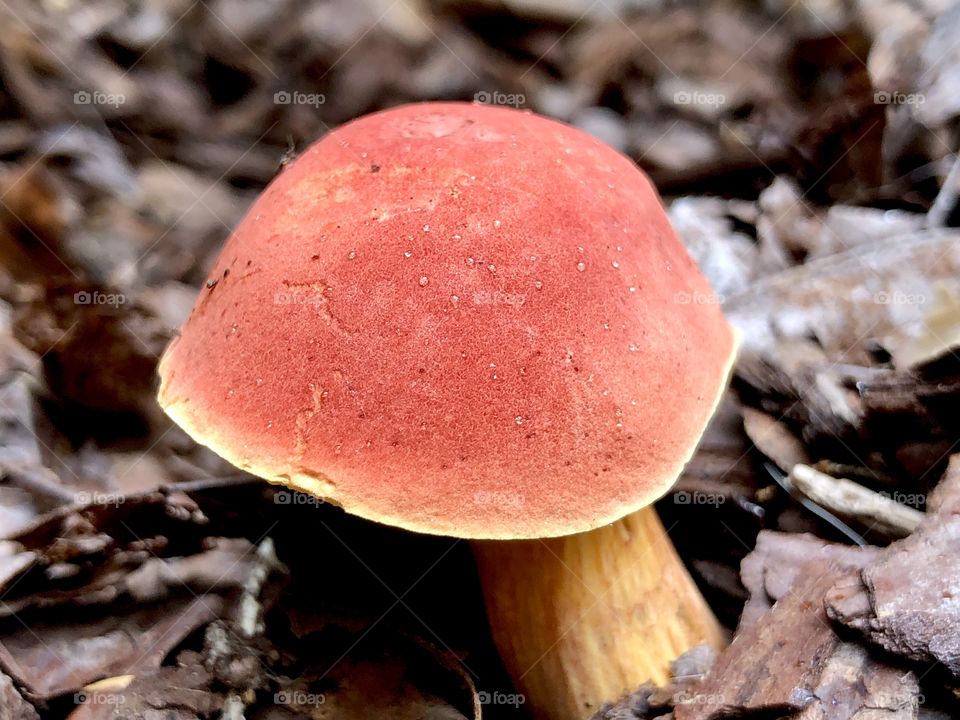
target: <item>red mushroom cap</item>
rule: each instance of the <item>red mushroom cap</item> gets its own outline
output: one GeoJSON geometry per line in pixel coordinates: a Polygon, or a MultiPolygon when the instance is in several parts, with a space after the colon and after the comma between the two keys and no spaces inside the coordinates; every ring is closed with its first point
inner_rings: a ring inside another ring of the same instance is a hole
{"type": "Polygon", "coordinates": [[[706,281],[673,232],[654,187],[630,160],[575,128],[525,112],[473,104],[429,103],[403,106],[360,118],[323,137],[279,175],[259,198],[226,244],[189,319],[162,359],[160,401],[169,415],[198,440],[234,464],[270,480],[330,500],[356,515],[416,531],[473,538],[531,538],[569,534],[602,526],[650,503],[669,489],[692,453],[724,387],[737,343],[706,281]]]}

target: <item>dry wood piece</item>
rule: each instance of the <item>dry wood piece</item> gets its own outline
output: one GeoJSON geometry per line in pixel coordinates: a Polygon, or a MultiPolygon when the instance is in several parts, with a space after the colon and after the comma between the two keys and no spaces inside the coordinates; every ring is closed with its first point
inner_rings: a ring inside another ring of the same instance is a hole
{"type": "Polygon", "coordinates": [[[960,517],[951,516],[926,523],[914,534],[885,548],[878,558],[859,573],[832,588],[825,599],[829,617],[855,629],[888,651],[923,663],[940,662],[956,676],[960,676],[960,604],[957,600],[960,595],[960,517]]]}
{"type": "Polygon", "coordinates": [[[223,601],[217,596],[209,596],[145,607],[128,614],[111,616],[61,625],[37,624],[0,636],[0,662],[34,699],[49,699],[68,692],[75,692],[90,682],[122,673],[134,673],[159,666],[166,655],[194,630],[212,621],[222,610],[223,601]],[[97,653],[89,653],[90,637],[97,637],[97,653]]]}
{"type": "Polygon", "coordinates": [[[36,553],[26,550],[18,543],[0,540],[0,593],[4,592],[10,583],[16,579],[23,572],[32,565],[36,558],[36,553]]]}
{"type": "Polygon", "coordinates": [[[914,335],[909,343],[905,343],[900,352],[895,358],[898,367],[907,368],[919,368],[942,361],[949,361],[956,358],[954,350],[960,347],[960,289],[949,287],[945,284],[938,284],[934,289],[933,297],[924,300],[929,309],[926,311],[922,330],[914,335]]]}
{"type": "Polygon", "coordinates": [[[803,711],[796,716],[796,720],[840,720],[844,718],[898,720],[911,720],[917,716],[920,692],[917,676],[911,672],[903,672],[873,661],[864,647],[853,643],[840,643],[825,665],[817,688],[813,691],[814,699],[803,711]]]}
{"type": "Polygon", "coordinates": [[[873,447],[886,458],[888,467],[897,470],[902,469],[908,477],[933,479],[942,471],[958,432],[956,409],[960,393],[960,369],[956,365],[956,357],[948,353],[945,357],[913,372],[888,372],[857,383],[864,406],[873,447]]]}
{"type": "Polygon", "coordinates": [[[58,605],[79,602],[87,605],[111,602],[128,595],[142,602],[164,597],[167,587],[187,586],[199,593],[239,587],[243,581],[242,574],[252,554],[250,542],[241,539],[219,540],[206,537],[205,519],[189,498],[153,493],[125,496],[108,496],[113,501],[59,507],[35,519],[3,545],[0,566],[6,570],[8,586],[0,606],[0,618],[20,612],[28,607],[58,605]],[[157,533],[146,539],[130,537],[129,527],[144,527],[147,522],[157,533]],[[162,557],[170,552],[169,538],[175,538],[179,556],[170,558],[162,557]],[[4,559],[4,553],[16,553],[4,559]]]}
{"type": "Polygon", "coordinates": [[[744,429],[750,439],[759,450],[787,473],[797,463],[809,463],[810,459],[806,448],[797,436],[792,433],[786,423],[776,420],[773,416],[750,407],[743,407],[744,429]]]}
{"type": "MultiPolygon", "coordinates": [[[[243,591],[239,605],[237,625],[241,638],[252,644],[264,631],[263,608],[260,603],[259,597],[265,583],[272,572],[282,567],[276,556],[273,540],[268,536],[257,547],[256,560],[243,584],[243,591]]],[[[262,664],[257,653],[250,648],[246,648],[246,653],[229,664],[251,665],[253,671],[247,682],[240,684],[229,693],[226,699],[223,720],[243,720],[246,707],[255,696],[256,690],[265,684],[265,680],[259,671],[262,664]]],[[[215,623],[208,628],[207,641],[219,626],[215,623]]]]}
{"type": "Polygon", "coordinates": [[[671,710],[674,705],[690,696],[716,660],[716,650],[706,645],[699,645],[681,655],[671,666],[671,682],[663,687],[656,687],[651,683],[646,683],[635,691],[626,695],[617,702],[604,705],[592,716],[591,720],[639,720],[662,717],[671,710]]]}
{"type": "Polygon", "coordinates": [[[955,287],[960,257],[960,246],[956,231],[927,230],[891,238],[819,259],[769,276],[751,287],[749,291],[729,299],[724,306],[733,323],[744,331],[744,349],[753,352],[769,351],[784,345],[784,341],[813,337],[834,362],[863,362],[869,360],[865,342],[850,343],[858,338],[878,340],[895,356],[923,327],[927,300],[933,298],[935,286],[955,287]]]}
{"type": "MultiPolygon", "coordinates": [[[[794,339],[783,341],[774,350],[756,352],[746,347],[738,360],[734,384],[744,404],[755,405],[785,423],[789,429],[801,429],[801,438],[807,445],[806,451],[810,452],[817,443],[838,437],[852,443],[862,427],[862,407],[857,395],[844,387],[843,373],[830,362],[830,358],[816,344],[805,339],[794,339]]],[[[761,435],[761,449],[768,444],[761,435]]],[[[793,454],[800,452],[794,448],[785,448],[793,454]]]]}
{"type": "Polygon", "coordinates": [[[0,672],[0,716],[5,720],[38,720],[39,717],[34,708],[26,702],[15,686],[10,677],[0,672]]]}
{"type": "Polygon", "coordinates": [[[812,561],[820,561],[844,568],[859,568],[877,557],[880,549],[871,547],[856,547],[827,542],[812,535],[761,531],[757,538],[755,550],[744,559],[741,565],[741,580],[751,595],[744,609],[740,624],[740,631],[758,620],[773,606],[771,605],[786,594],[798,579],[803,566],[812,561]]]}
{"type": "MultiPolygon", "coordinates": [[[[913,720],[917,717],[920,692],[916,674],[884,666],[871,659],[866,649],[853,643],[839,643],[825,661],[816,687],[806,696],[805,708],[793,716],[799,720],[913,720]]],[[[679,675],[666,688],[656,688],[651,684],[646,684],[615,704],[609,704],[593,716],[592,720],[652,720],[659,718],[685,718],[684,702],[699,703],[710,700],[711,696],[693,686],[684,686],[679,675]],[[664,714],[677,705],[673,714],[664,714]]],[[[714,713],[710,717],[745,717],[738,708],[732,716],[714,713]]]]}
{"type": "Polygon", "coordinates": [[[825,664],[839,643],[821,608],[820,599],[837,578],[839,570],[813,562],[804,568],[804,579],[787,595],[779,600],[764,617],[746,628],[735,637],[729,649],[722,653],[710,674],[688,701],[675,708],[676,720],[707,720],[748,712],[798,712],[811,702],[825,664]]]}
{"type": "Polygon", "coordinates": [[[109,720],[117,717],[174,720],[198,720],[202,718],[214,717],[223,704],[223,696],[209,689],[213,681],[210,673],[203,668],[196,653],[188,651],[179,656],[177,667],[166,666],[133,676],[114,678],[88,686],[76,694],[77,708],[69,715],[68,720],[109,720]]]}
{"type": "Polygon", "coordinates": [[[929,512],[941,515],[960,514],[960,453],[951,455],[945,473],[927,499],[927,508],[929,512]]]}
{"type": "Polygon", "coordinates": [[[788,478],[800,492],[812,501],[827,509],[849,518],[854,518],[866,525],[896,537],[904,537],[914,531],[924,519],[925,514],[911,507],[884,496],[848,479],[832,477],[809,466],[800,464],[793,467],[788,478]]]}
{"type": "Polygon", "coordinates": [[[609,703],[600,708],[591,718],[591,720],[646,720],[660,715],[663,708],[657,708],[651,699],[658,689],[651,683],[646,683],[615,703],[609,703]]]}
{"type": "Polygon", "coordinates": [[[260,693],[257,708],[251,708],[246,717],[292,718],[297,717],[328,718],[332,720],[365,720],[372,718],[459,720],[477,720],[491,708],[504,712],[503,717],[520,717],[527,706],[525,698],[510,691],[476,688],[467,667],[455,657],[423,640],[372,621],[365,624],[320,612],[312,605],[306,618],[294,612],[290,617],[296,640],[286,639],[279,649],[282,657],[298,657],[302,659],[293,665],[281,665],[283,672],[271,682],[278,692],[265,698],[260,693]],[[272,713],[257,714],[272,701],[272,713]],[[313,627],[307,628],[298,626],[305,620],[313,627]]]}
{"type": "Polygon", "coordinates": [[[802,720],[863,718],[865,712],[883,712],[883,718],[916,718],[919,689],[915,675],[873,661],[861,647],[841,641],[830,626],[823,608],[822,596],[836,581],[876,558],[880,550],[827,543],[811,535],[795,535],[763,531],[757,538],[757,549],[742,562],[743,582],[752,593],[733,644],[719,656],[707,678],[680,698],[674,712],[677,720],[708,720],[756,712],[799,712],[802,720]]]}

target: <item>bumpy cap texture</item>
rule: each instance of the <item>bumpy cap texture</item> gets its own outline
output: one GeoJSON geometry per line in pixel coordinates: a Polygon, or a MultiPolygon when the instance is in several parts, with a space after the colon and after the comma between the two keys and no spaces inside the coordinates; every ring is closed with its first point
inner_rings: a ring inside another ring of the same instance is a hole
{"type": "Polygon", "coordinates": [[[259,197],[224,247],[187,323],[162,358],[160,401],[167,413],[199,441],[242,469],[328,500],[359,516],[416,531],[472,538],[508,539],[555,536],[598,528],[652,502],[669,489],[692,453],[725,385],[736,341],[706,281],[671,228],[654,187],[630,160],[575,128],[519,110],[460,103],[426,103],[403,106],[362,117],[323,137],[282,172],[259,197]]]}

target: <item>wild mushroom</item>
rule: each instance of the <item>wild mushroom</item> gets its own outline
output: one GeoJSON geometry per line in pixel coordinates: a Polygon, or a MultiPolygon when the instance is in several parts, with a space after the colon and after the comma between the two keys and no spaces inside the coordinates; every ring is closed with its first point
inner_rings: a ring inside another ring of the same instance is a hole
{"type": "Polygon", "coordinates": [[[650,503],[667,492],[688,460],[724,388],[736,342],[705,280],[672,231],[653,186],[630,160],[574,128],[529,113],[478,104],[430,103],[397,107],[348,123],[313,145],[265,190],[225,246],[185,327],[161,360],[160,403],[185,430],[231,462],[268,480],[329,500],[362,517],[419,532],[474,538],[495,640],[528,705],[541,718],[576,718],[647,679],[664,680],[670,660],[698,642],[721,643],[721,630],[675,553],[650,503]]]}

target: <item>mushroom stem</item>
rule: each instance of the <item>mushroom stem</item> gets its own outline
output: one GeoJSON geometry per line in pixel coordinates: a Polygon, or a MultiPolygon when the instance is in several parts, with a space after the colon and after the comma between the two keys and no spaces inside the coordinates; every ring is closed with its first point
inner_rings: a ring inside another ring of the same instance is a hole
{"type": "Polygon", "coordinates": [[[725,643],[724,633],[684,567],[653,507],[647,507],[610,525],[589,532],[544,540],[473,542],[494,641],[511,676],[537,720],[576,720],[591,716],[604,702],[616,699],[649,679],[661,685],[669,679],[670,663],[683,652],[703,642],[718,648],[725,643]]]}

